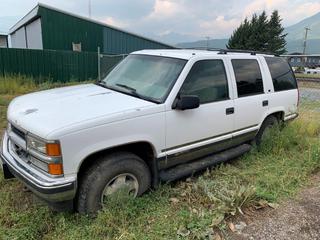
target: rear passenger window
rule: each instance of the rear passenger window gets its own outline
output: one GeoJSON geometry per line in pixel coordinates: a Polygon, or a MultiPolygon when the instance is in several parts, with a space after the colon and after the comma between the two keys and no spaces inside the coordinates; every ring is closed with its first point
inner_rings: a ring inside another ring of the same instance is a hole
{"type": "Polygon", "coordinates": [[[197,95],[200,99],[200,103],[206,103],[228,99],[229,98],[228,89],[227,78],[223,61],[221,60],[202,60],[195,63],[191,69],[180,91],[180,95],[197,95]]]}
{"type": "Polygon", "coordinates": [[[289,65],[284,59],[275,57],[265,57],[265,59],[269,68],[271,75],[275,91],[281,91],[285,90],[296,89],[297,87],[297,83],[293,73],[289,65]]]}
{"type": "Polygon", "coordinates": [[[241,97],[253,95],[260,94],[264,92],[263,85],[262,77],[259,65],[257,61],[258,60],[250,59],[233,59],[232,62],[236,79],[238,93],[238,97],[241,97]]]}

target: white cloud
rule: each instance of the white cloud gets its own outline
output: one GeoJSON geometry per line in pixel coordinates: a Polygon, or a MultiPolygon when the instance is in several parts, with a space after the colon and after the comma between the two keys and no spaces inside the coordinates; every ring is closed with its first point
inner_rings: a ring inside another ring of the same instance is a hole
{"type": "MultiPolygon", "coordinates": [[[[280,15],[283,19],[283,23],[287,26],[297,22],[320,11],[320,0],[229,0],[227,1],[215,0],[116,0],[92,0],[92,17],[99,20],[118,27],[142,34],[153,36],[169,35],[186,35],[201,39],[205,36],[216,38],[228,37],[245,17],[250,17],[254,13],[259,13],[265,9],[269,15],[275,9],[279,10],[280,15]]],[[[0,22],[4,16],[19,16],[21,17],[37,4],[37,0],[1,0],[0,22]]],[[[41,1],[54,7],[86,16],[88,15],[88,0],[79,1],[77,0],[41,0],[41,1]]]]}
{"type": "Polygon", "coordinates": [[[126,28],[128,27],[128,23],[121,21],[118,20],[112,17],[105,17],[107,18],[99,19],[100,21],[110,25],[113,26],[120,28],[126,28]]]}

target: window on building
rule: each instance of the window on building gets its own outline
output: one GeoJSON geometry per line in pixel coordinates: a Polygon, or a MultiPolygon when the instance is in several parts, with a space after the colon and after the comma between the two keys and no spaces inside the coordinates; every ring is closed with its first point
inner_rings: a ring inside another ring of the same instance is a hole
{"type": "Polygon", "coordinates": [[[221,60],[202,60],[195,63],[191,69],[180,91],[180,95],[195,95],[199,97],[201,104],[206,103],[224,100],[229,98],[227,78],[223,61],[221,60]]]}
{"type": "Polygon", "coordinates": [[[297,58],[297,62],[300,63],[301,62],[301,58],[297,58]]]}
{"type": "Polygon", "coordinates": [[[294,58],[292,58],[291,57],[290,62],[294,62],[294,58]]]}
{"type": "Polygon", "coordinates": [[[287,62],[281,58],[273,57],[265,57],[265,59],[269,68],[273,82],[275,92],[276,91],[281,91],[285,90],[296,89],[297,87],[297,83],[293,73],[292,70],[287,62]]]}
{"type": "Polygon", "coordinates": [[[232,62],[236,79],[238,93],[238,97],[243,97],[253,95],[260,94],[264,92],[263,85],[262,77],[259,65],[257,61],[258,60],[250,59],[233,59],[232,62]]]}

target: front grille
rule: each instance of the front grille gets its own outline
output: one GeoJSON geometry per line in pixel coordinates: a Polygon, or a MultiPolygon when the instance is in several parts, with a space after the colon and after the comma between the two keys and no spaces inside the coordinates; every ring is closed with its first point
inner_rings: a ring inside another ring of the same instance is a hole
{"type": "Polygon", "coordinates": [[[11,131],[13,132],[24,140],[26,140],[26,134],[22,131],[15,127],[15,126],[11,124],[11,131]]]}

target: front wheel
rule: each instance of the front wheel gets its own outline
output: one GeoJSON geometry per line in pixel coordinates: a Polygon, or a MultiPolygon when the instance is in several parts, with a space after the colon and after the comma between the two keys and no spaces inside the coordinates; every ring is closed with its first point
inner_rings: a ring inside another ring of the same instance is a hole
{"type": "Polygon", "coordinates": [[[113,153],[99,160],[89,169],[85,173],[80,183],[77,202],[77,209],[79,213],[89,214],[93,214],[104,207],[108,207],[108,202],[116,197],[116,201],[123,201],[128,198],[134,198],[141,195],[151,187],[151,175],[148,167],[142,159],[131,153],[123,152],[121,153],[113,153]]]}

